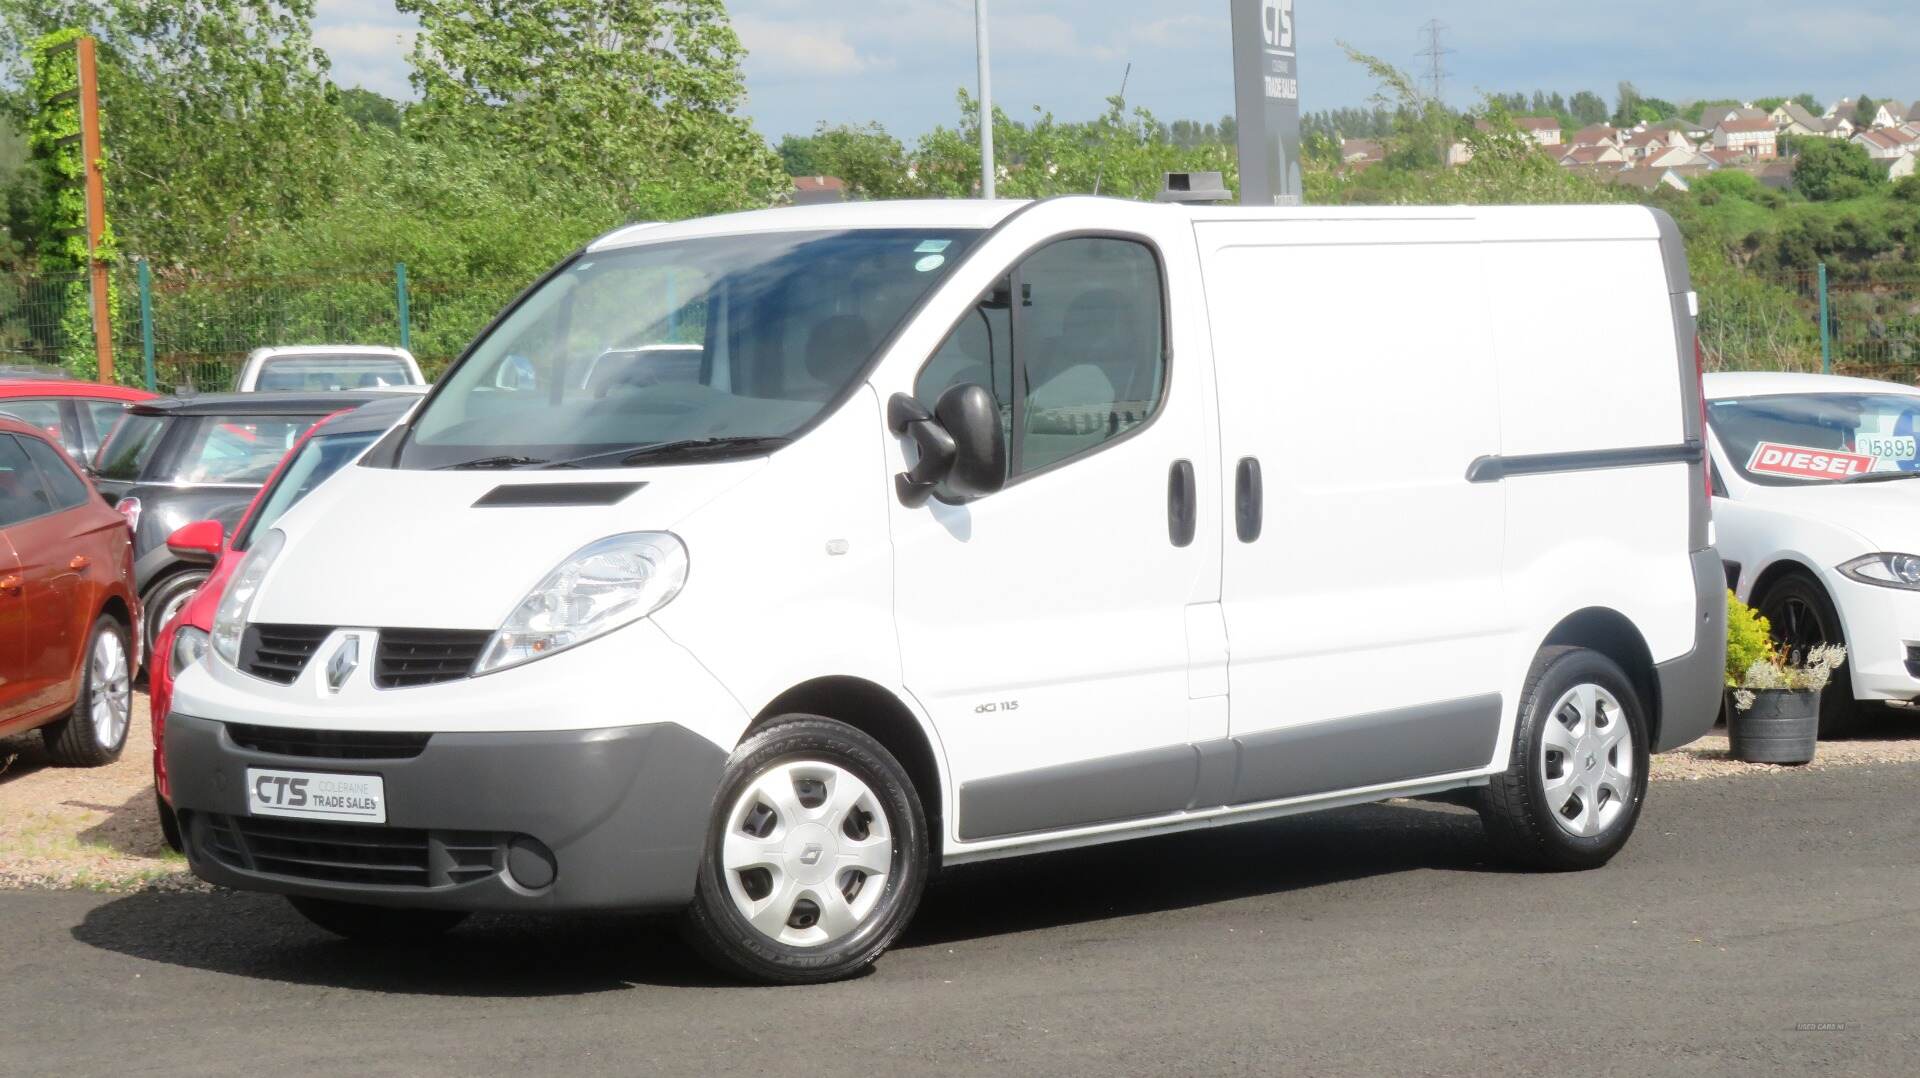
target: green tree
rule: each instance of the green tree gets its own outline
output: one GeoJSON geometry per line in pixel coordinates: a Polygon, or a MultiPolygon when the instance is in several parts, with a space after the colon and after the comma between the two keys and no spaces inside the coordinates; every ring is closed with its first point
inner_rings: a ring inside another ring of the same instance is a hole
{"type": "Polygon", "coordinates": [[[357,87],[338,90],[338,100],[343,113],[363,127],[380,126],[396,132],[401,126],[401,110],[399,103],[376,92],[357,87]]]}
{"type": "Polygon", "coordinates": [[[408,113],[408,130],[461,145],[493,144],[505,147],[560,179],[608,184],[622,205],[649,214],[663,198],[705,212],[767,204],[788,187],[778,158],[738,111],[746,96],[740,61],[745,53],[720,0],[396,0],[397,9],[418,17],[422,27],[411,56],[412,80],[422,99],[408,113]]]}
{"type": "MultiPolygon", "coordinates": [[[[312,0],[0,0],[0,56],[9,57],[13,86],[25,85],[28,61],[25,42],[60,28],[75,27],[92,34],[99,42],[102,107],[113,127],[109,149],[115,165],[108,207],[123,250],[188,261],[209,259],[273,221],[297,216],[329,200],[350,127],[332,100],[326,58],[311,40],[312,0]]],[[[6,99],[16,117],[30,108],[17,90],[6,99]]]]}
{"type": "Polygon", "coordinates": [[[878,124],[829,126],[823,122],[809,142],[816,173],[835,176],[843,180],[851,197],[871,199],[889,199],[907,197],[914,193],[905,147],[878,124]]]}
{"type": "Polygon", "coordinates": [[[1863,146],[1834,139],[1814,138],[1795,141],[1798,152],[1794,176],[1794,187],[1811,201],[1826,201],[1860,197],[1882,182],[1883,176],[1863,146]]]}
{"type": "Polygon", "coordinates": [[[1604,122],[1608,117],[1608,109],[1604,99],[1594,92],[1584,90],[1575,93],[1569,101],[1568,110],[1576,124],[1580,126],[1587,126],[1604,122]]]}
{"type": "Polygon", "coordinates": [[[1871,125],[1879,108],[1879,104],[1863,94],[1858,98],[1853,114],[1851,118],[1856,127],[1867,127],[1871,125]]]}
{"type": "Polygon", "coordinates": [[[789,176],[804,176],[821,175],[826,170],[819,164],[814,137],[809,136],[786,134],[774,149],[781,160],[784,171],[789,176]]]}

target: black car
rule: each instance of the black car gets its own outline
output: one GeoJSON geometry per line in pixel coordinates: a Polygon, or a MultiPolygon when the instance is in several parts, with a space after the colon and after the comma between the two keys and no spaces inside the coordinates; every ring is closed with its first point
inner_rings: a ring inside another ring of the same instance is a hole
{"type": "Polygon", "coordinates": [[[166,545],[166,538],[185,524],[213,518],[231,529],[287,451],[320,418],[373,401],[414,395],[372,392],[212,394],[141,402],[127,411],[95,458],[92,470],[99,492],[119,508],[133,528],[136,586],[142,599],[148,655],[155,635],[209,574],[207,565],[180,560],[166,545]]]}

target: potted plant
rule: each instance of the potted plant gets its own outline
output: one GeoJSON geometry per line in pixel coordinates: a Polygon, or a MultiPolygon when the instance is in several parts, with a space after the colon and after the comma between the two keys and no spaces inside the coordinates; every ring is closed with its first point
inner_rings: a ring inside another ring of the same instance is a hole
{"type": "Polygon", "coordinates": [[[1845,647],[1821,644],[1801,656],[1780,651],[1772,640],[1768,621],[1729,593],[1727,681],[1730,706],[1727,711],[1731,756],[1742,761],[1801,765],[1812,761],[1816,751],[1820,693],[1846,659],[1845,647]]]}

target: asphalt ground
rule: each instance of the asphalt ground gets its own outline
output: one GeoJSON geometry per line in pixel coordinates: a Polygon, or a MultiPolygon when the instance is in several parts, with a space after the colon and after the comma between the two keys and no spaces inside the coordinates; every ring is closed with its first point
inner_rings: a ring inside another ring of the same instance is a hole
{"type": "Polygon", "coordinates": [[[435,947],[380,951],[332,940],[273,897],[236,893],[0,891],[0,1075],[746,1074],[817,1077],[936,1074],[1916,1074],[1920,1056],[1920,765],[1893,764],[1655,784],[1634,841],[1599,872],[1538,876],[1493,863],[1474,815],[1427,803],[1382,805],[954,870],[934,885],[909,936],[868,975],[836,986],[760,989],[716,980],[679,942],[669,921],[631,917],[474,919],[435,947]]]}

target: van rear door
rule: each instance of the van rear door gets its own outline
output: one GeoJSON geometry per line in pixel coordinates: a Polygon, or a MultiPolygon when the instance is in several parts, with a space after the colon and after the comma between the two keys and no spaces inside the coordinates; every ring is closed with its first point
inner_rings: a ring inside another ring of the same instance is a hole
{"type": "Polygon", "coordinates": [[[1197,224],[1216,354],[1226,510],[1222,595],[1229,644],[1230,724],[1240,761],[1228,803],[1254,803],[1480,768],[1491,760],[1503,708],[1500,696],[1506,615],[1501,582],[1503,505],[1500,484],[1471,484],[1465,476],[1474,458],[1499,451],[1498,396],[1475,220],[1437,215],[1431,219],[1207,221],[1197,224]]]}

